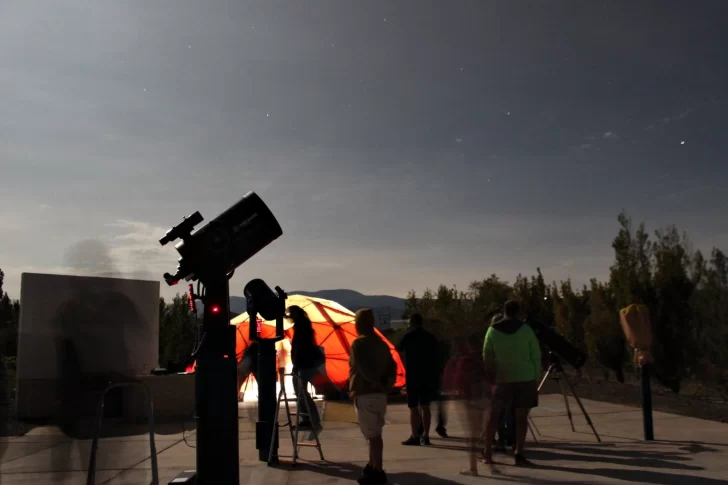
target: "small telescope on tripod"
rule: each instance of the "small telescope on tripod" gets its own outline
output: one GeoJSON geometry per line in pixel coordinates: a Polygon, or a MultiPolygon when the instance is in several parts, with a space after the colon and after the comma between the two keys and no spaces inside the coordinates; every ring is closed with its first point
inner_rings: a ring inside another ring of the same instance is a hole
{"type": "MultiPolygon", "coordinates": [[[[165,273],[164,278],[170,287],[183,279],[190,281],[197,280],[204,288],[197,297],[204,302],[203,332],[194,355],[196,360],[195,381],[195,402],[197,427],[196,474],[182,473],[172,483],[194,483],[198,485],[239,485],[239,458],[237,369],[235,327],[230,324],[229,281],[237,268],[283,234],[282,230],[272,212],[255,193],[249,192],[241,200],[194,233],[194,227],[204,221],[202,215],[196,212],[168,231],[160,241],[163,246],[177,239],[182,239],[174,246],[180,256],[175,274],[165,273]]],[[[259,450],[266,450],[261,460],[267,461],[275,411],[275,339],[260,339],[251,330],[251,336],[260,341],[259,364],[259,391],[261,395],[256,431],[259,450]]],[[[275,319],[282,339],[286,295],[279,287],[275,294],[262,279],[253,279],[244,289],[249,310],[271,320],[275,319]]]]}
{"type": "Polygon", "coordinates": [[[562,363],[562,359],[578,371],[587,361],[587,356],[577,348],[568,342],[565,338],[550,327],[533,319],[527,322],[534,331],[539,341],[548,350],[548,367],[538,387],[539,393],[546,381],[550,378],[558,382],[565,404],[572,431],[575,431],[571,409],[568,401],[567,388],[572,394],[597,440],[601,443],[601,439],[597,432],[589,415],[583,405],[573,385],[566,377],[562,363]]]}

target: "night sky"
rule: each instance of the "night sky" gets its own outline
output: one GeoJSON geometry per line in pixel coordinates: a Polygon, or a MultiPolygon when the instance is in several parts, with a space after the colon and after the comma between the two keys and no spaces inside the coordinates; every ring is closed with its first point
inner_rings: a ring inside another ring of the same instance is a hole
{"type": "Polygon", "coordinates": [[[0,265],[6,274],[6,289],[17,298],[21,271],[101,273],[108,267],[85,239],[107,248],[115,272],[156,279],[176,266],[177,253],[157,242],[167,229],[197,209],[209,220],[251,190],[259,193],[280,220],[285,235],[237,271],[230,293],[240,294],[246,281],[257,276],[288,289],[352,288],[363,292],[404,296],[409,289],[468,283],[495,273],[508,281],[541,267],[547,280],[605,278],[613,257],[611,246],[621,209],[653,230],[672,223],[688,231],[696,248],[728,247],[728,161],[726,143],[728,96],[728,2],[720,1],[341,1],[53,1],[3,0],[0,11],[0,265]]]}

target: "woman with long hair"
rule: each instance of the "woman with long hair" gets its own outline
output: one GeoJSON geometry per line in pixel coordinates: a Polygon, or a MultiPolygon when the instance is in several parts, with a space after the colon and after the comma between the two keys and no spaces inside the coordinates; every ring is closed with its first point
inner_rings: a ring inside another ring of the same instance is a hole
{"type": "Polygon", "coordinates": [[[308,385],[316,374],[323,360],[322,350],[315,344],[315,337],[311,321],[305,311],[296,305],[288,308],[286,317],[293,322],[294,335],[291,343],[292,381],[297,396],[300,389],[308,409],[304,408],[298,411],[306,414],[310,411],[311,416],[305,416],[299,424],[299,429],[312,429],[317,435],[322,429],[319,414],[315,404],[308,390],[308,385]]]}

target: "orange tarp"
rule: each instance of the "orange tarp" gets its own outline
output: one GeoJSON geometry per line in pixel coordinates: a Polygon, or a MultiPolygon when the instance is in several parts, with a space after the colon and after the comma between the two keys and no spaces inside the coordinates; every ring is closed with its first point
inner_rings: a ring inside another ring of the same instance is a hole
{"type": "MultiPolygon", "coordinates": [[[[349,372],[349,355],[352,342],[357,338],[354,322],[355,314],[349,310],[335,302],[318,298],[299,295],[289,295],[285,306],[297,305],[306,311],[312,323],[316,344],[323,347],[326,357],[326,371],[329,380],[341,389],[345,388],[349,372]]],[[[249,317],[247,313],[243,313],[230,322],[237,326],[236,339],[236,351],[238,363],[242,358],[243,354],[249,343],[249,317]]],[[[402,388],[405,384],[405,372],[400,356],[392,344],[376,329],[377,335],[381,337],[389,347],[398,369],[395,388],[402,388]]],[[[270,338],[275,337],[275,321],[266,321],[261,319],[261,337],[270,338]]],[[[290,321],[284,321],[284,330],[286,337],[292,339],[294,330],[290,321]]],[[[314,385],[326,385],[326,378],[314,379],[314,385]]]]}

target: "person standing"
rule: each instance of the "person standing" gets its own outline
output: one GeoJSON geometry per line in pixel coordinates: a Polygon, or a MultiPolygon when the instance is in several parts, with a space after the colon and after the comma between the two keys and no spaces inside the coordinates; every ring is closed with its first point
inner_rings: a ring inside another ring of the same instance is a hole
{"type": "Polygon", "coordinates": [[[292,375],[292,382],[297,395],[301,391],[307,407],[299,411],[309,415],[299,423],[299,429],[312,428],[317,435],[322,430],[318,410],[308,390],[308,385],[318,372],[318,367],[323,359],[322,350],[315,344],[315,337],[311,321],[305,311],[296,305],[288,308],[287,316],[294,324],[293,328],[294,332],[291,345],[292,375]]]}
{"type": "Polygon", "coordinates": [[[285,383],[285,374],[291,359],[290,360],[291,345],[290,341],[286,336],[283,339],[275,343],[278,374],[278,378],[282,387],[285,383]]]}
{"type": "Polygon", "coordinates": [[[431,412],[430,405],[432,401],[437,399],[437,393],[439,386],[439,353],[438,342],[435,336],[423,328],[424,320],[422,315],[416,313],[411,316],[409,322],[409,328],[398,345],[398,350],[404,357],[406,376],[406,389],[410,414],[411,436],[401,443],[406,446],[430,445],[429,435],[431,423],[431,412]],[[420,432],[420,424],[422,424],[422,431],[420,432]]]}
{"type": "Polygon", "coordinates": [[[541,353],[538,340],[530,326],[519,320],[520,306],[517,301],[511,300],[504,305],[504,318],[492,325],[487,331],[483,347],[483,356],[488,373],[494,376],[495,382],[492,402],[486,428],[486,440],[483,460],[488,464],[493,465],[492,450],[496,430],[501,414],[508,403],[512,404],[516,420],[516,432],[515,465],[529,464],[523,455],[527,428],[527,417],[530,410],[538,405],[538,395],[537,384],[541,371],[541,353]]]}
{"type": "MultiPolygon", "coordinates": [[[[451,344],[449,340],[443,338],[438,341],[438,355],[437,357],[439,366],[438,368],[437,387],[435,391],[437,414],[437,425],[435,430],[438,435],[443,438],[448,438],[447,429],[447,408],[446,397],[442,391],[442,383],[445,370],[451,358],[451,344]]],[[[418,431],[419,436],[423,436],[424,427],[421,421],[418,431]]]]}
{"type": "MultiPolygon", "coordinates": [[[[514,451],[516,446],[515,435],[515,417],[512,402],[503,403],[503,410],[500,415],[498,422],[497,437],[494,441],[493,450],[496,452],[506,452],[507,447],[511,447],[514,451]]],[[[500,313],[493,316],[490,323],[491,326],[503,319],[503,314],[500,313]]]]}
{"type": "Polygon", "coordinates": [[[243,385],[250,376],[257,377],[258,359],[258,355],[259,345],[258,341],[252,341],[244,351],[240,362],[237,367],[237,375],[238,379],[237,383],[238,391],[238,401],[240,402],[244,401],[244,396],[243,385]]]}
{"type": "Polygon", "coordinates": [[[349,377],[349,395],[354,403],[360,429],[367,442],[369,450],[369,460],[363,471],[362,477],[357,481],[362,485],[382,485],[387,483],[387,478],[383,468],[383,449],[382,430],[384,425],[387,405],[387,395],[395,383],[397,371],[397,366],[386,343],[374,332],[374,312],[370,309],[362,309],[356,312],[355,325],[358,336],[351,345],[349,362],[350,366],[349,377]]]}

